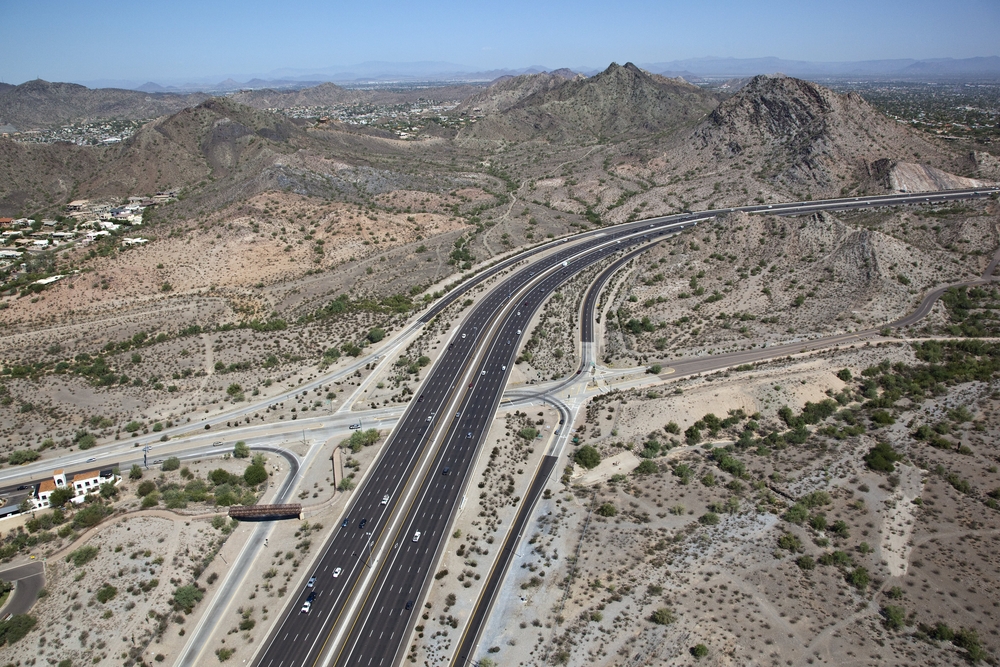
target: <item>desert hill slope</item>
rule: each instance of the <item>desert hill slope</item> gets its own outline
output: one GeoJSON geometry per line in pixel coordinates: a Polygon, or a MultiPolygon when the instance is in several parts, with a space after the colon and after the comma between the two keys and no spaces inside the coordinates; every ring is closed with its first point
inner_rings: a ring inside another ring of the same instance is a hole
{"type": "Polygon", "coordinates": [[[602,138],[618,138],[674,131],[701,119],[718,104],[718,98],[713,94],[681,81],[650,74],[629,63],[623,66],[613,63],[606,70],[590,78],[576,78],[534,92],[507,109],[486,117],[459,136],[472,138],[517,141],[538,138],[556,142],[591,141],[602,138]]]}
{"type": "Polygon", "coordinates": [[[474,94],[466,99],[454,110],[458,113],[470,113],[476,115],[490,115],[506,111],[526,98],[536,93],[551,90],[561,86],[569,80],[586,78],[567,69],[550,72],[501,77],[491,83],[488,88],[474,94]]]}
{"type": "Polygon", "coordinates": [[[835,195],[842,188],[871,176],[870,164],[884,158],[925,162],[945,171],[953,172],[965,168],[947,150],[881,114],[855,93],[843,95],[813,83],[785,76],[758,76],[715,109],[693,133],[678,153],[696,152],[688,161],[713,162],[719,169],[750,168],[771,186],[789,189],[815,189],[824,195],[835,195]]]}
{"type": "Polygon", "coordinates": [[[64,125],[106,119],[140,120],[170,114],[208,99],[209,95],[198,93],[184,95],[164,93],[148,93],[114,88],[92,89],[80,85],[68,83],[53,83],[38,79],[15,86],[0,88],[0,125],[9,123],[20,130],[64,125]]]}

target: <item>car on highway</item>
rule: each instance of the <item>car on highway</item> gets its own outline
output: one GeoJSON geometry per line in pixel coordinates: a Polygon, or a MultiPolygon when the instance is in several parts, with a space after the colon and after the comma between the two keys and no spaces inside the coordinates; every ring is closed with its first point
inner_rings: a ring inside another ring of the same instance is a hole
{"type": "Polygon", "coordinates": [[[337,567],[332,574],[333,578],[335,578],[339,577],[342,572],[343,571],[341,567],[337,567]]]}
{"type": "Polygon", "coordinates": [[[521,335],[522,334],[522,330],[520,329],[517,330],[517,335],[521,335]]]}
{"type": "Polygon", "coordinates": [[[506,371],[506,365],[502,365],[502,371],[506,371]]]}
{"type": "Polygon", "coordinates": [[[91,457],[86,460],[86,462],[93,462],[97,460],[97,458],[95,457],[91,457]]]}
{"type": "Polygon", "coordinates": [[[484,370],[481,372],[481,376],[485,376],[486,374],[486,370],[484,370]]]}
{"type": "Polygon", "coordinates": [[[386,505],[390,499],[390,495],[389,494],[385,494],[382,499],[381,503],[382,505],[386,505]]]}
{"type": "Polygon", "coordinates": [[[410,610],[411,610],[414,604],[414,600],[408,600],[405,604],[405,610],[409,611],[410,610]]]}
{"type": "Polygon", "coordinates": [[[363,529],[367,523],[367,519],[363,519],[359,522],[358,527],[359,529],[363,529]]]}
{"type": "Polygon", "coordinates": [[[33,486],[31,485],[19,485],[16,490],[24,490],[33,488],[33,486]]]}
{"type": "Polygon", "coordinates": [[[467,335],[468,334],[464,333],[462,335],[462,339],[465,339],[467,335]]]}
{"type": "Polygon", "coordinates": [[[317,579],[316,575],[312,575],[306,584],[307,588],[313,588],[315,584],[317,579]]]}
{"type": "Polygon", "coordinates": [[[300,614],[301,613],[309,614],[312,605],[312,601],[307,599],[303,604],[300,610],[300,614]]]}
{"type": "Polygon", "coordinates": [[[419,396],[418,401],[418,402],[422,402],[424,400],[424,396],[423,394],[419,396]]]}
{"type": "Polygon", "coordinates": [[[342,522],[342,527],[347,527],[349,524],[350,520],[348,518],[344,518],[342,522]]]}
{"type": "Polygon", "coordinates": [[[449,350],[453,349],[454,345],[453,342],[451,345],[450,343],[448,348],[449,350]]]}
{"type": "Polygon", "coordinates": [[[153,461],[153,464],[159,464],[163,462],[163,460],[161,459],[157,459],[153,461]]]}
{"type": "Polygon", "coordinates": [[[212,443],[212,445],[213,447],[218,446],[220,446],[224,444],[222,441],[216,441],[212,443]]]}
{"type": "Polygon", "coordinates": [[[418,542],[421,536],[421,531],[416,531],[412,539],[412,542],[418,542]]]}
{"type": "Polygon", "coordinates": [[[467,435],[467,439],[471,439],[472,437],[472,432],[468,432],[467,435]]]}
{"type": "Polygon", "coordinates": [[[444,475],[446,476],[450,474],[450,467],[444,467],[442,470],[442,475],[444,475]]]}

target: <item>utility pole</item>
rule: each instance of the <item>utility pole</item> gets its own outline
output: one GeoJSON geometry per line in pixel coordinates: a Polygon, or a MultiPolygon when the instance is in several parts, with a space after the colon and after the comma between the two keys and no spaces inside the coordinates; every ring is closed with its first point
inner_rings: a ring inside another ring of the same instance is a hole
{"type": "Polygon", "coordinates": [[[143,454],[143,464],[147,471],[148,469],[147,453],[152,449],[151,445],[147,444],[142,448],[143,454]]]}

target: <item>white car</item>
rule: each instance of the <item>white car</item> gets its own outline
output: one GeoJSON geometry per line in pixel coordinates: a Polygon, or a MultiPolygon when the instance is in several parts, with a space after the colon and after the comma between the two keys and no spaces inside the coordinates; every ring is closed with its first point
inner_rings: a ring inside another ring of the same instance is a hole
{"type": "Polygon", "coordinates": [[[517,330],[517,335],[521,335],[522,334],[522,330],[520,329],[517,330]]]}
{"type": "Polygon", "coordinates": [[[465,339],[467,335],[468,334],[464,333],[462,335],[462,339],[465,339]]]}
{"type": "Polygon", "coordinates": [[[420,531],[416,531],[412,539],[412,542],[418,542],[421,536],[421,532],[420,531]]]}
{"type": "Polygon", "coordinates": [[[387,494],[383,496],[381,503],[382,505],[386,505],[388,502],[390,498],[391,497],[387,494]]]}
{"type": "Polygon", "coordinates": [[[481,373],[481,376],[485,376],[486,375],[486,371],[484,369],[481,373]]]}
{"type": "Polygon", "coordinates": [[[307,614],[311,611],[312,601],[308,600],[303,603],[303,605],[300,610],[300,613],[304,613],[307,614]]]}
{"type": "Polygon", "coordinates": [[[342,568],[341,567],[337,567],[332,574],[333,578],[335,578],[339,577],[342,572],[342,568]]]}
{"type": "Polygon", "coordinates": [[[506,371],[506,365],[503,365],[502,367],[502,371],[506,371]]]}

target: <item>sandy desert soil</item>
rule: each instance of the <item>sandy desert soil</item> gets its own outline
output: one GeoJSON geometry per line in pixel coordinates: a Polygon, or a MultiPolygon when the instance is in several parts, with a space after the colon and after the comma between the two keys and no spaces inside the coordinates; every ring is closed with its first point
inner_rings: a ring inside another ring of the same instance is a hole
{"type": "Polygon", "coordinates": [[[900,408],[894,425],[840,440],[813,436],[804,443],[769,451],[736,451],[746,470],[741,476],[723,471],[705,448],[730,446],[736,437],[722,432],[707,444],[683,445],[683,431],[708,411],[723,416],[739,408],[762,424],[774,423],[781,405],[797,410],[848,386],[834,374],[844,367],[860,371],[882,361],[916,363],[909,346],[894,344],[814,354],[804,363],[774,362],[742,374],[719,375],[666,383],[658,399],[653,390],[612,393],[595,400],[575,425],[583,440],[621,464],[586,473],[572,464],[561,482],[552,482],[526,535],[525,557],[510,573],[480,645],[480,655],[501,664],[790,664],[965,664],[971,651],[932,636],[937,622],[976,632],[979,648],[994,656],[1000,646],[995,619],[1000,600],[996,584],[996,549],[1000,541],[1000,512],[983,504],[987,492],[1000,486],[999,453],[994,442],[997,403],[993,383],[964,383],[920,404],[900,408]],[[877,441],[887,441],[906,456],[891,476],[869,470],[862,458],[877,441]],[[935,449],[909,435],[917,423],[950,423],[951,448],[935,449]],[[655,472],[643,472],[634,454],[654,437],[664,444],[671,436],[678,445],[653,459],[655,472]],[[806,519],[790,520],[789,507],[807,505],[806,519]],[[898,628],[889,626],[888,607],[902,609],[898,628]],[[956,424],[954,409],[966,405],[972,417],[956,424]],[[863,586],[850,583],[860,567],[868,574],[863,586]],[[708,657],[697,659],[689,650],[703,643],[708,657]],[[670,610],[659,618],[666,626],[650,620],[658,609],[670,610]],[[677,422],[680,433],[673,436],[663,428],[677,422]]]}

